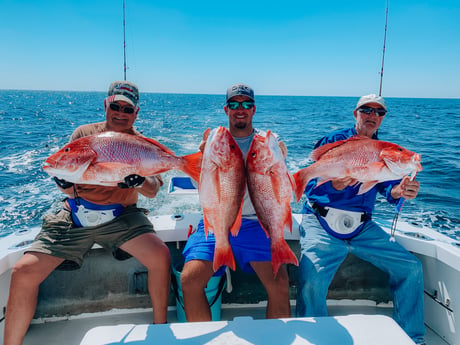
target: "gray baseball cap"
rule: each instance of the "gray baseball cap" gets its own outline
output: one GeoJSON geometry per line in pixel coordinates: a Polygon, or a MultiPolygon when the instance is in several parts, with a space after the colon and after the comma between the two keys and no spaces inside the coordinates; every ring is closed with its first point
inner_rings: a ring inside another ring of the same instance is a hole
{"type": "Polygon", "coordinates": [[[228,87],[226,97],[226,101],[229,101],[232,97],[240,95],[249,97],[252,101],[255,101],[254,96],[254,92],[252,88],[244,84],[240,83],[228,87]]]}

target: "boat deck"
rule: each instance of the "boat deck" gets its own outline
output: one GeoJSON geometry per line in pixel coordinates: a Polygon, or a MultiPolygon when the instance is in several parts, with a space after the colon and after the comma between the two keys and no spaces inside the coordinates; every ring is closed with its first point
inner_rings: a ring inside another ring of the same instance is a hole
{"type": "MultiPolygon", "coordinates": [[[[118,325],[149,325],[152,319],[151,309],[135,309],[133,310],[116,310],[92,315],[84,314],[67,318],[38,320],[34,320],[25,338],[24,345],[35,345],[39,344],[56,345],[80,345],[88,332],[102,326],[113,326],[109,330],[118,325]]],[[[391,317],[392,311],[391,305],[378,306],[368,301],[329,301],[328,306],[331,316],[339,317],[349,315],[378,315],[391,317]]],[[[236,318],[249,316],[255,320],[264,320],[265,308],[265,303],[249,305],[245,304],[222,304],[222,320],[232,321],[236,318]]],[[[435,333],[427,327],[426,345],[448,345],[435,333]]],[[[115,342],[97,342],[97,344],[154,344],[148,340],[131,342],[126,338],[121,341],[115,342]]],[[[169,307],[168,320],[171,325],[177,321],[175,307],[169,307]]],[[[200,344],[201,342],[197,340],[182,339],[185,344],[200,344]]],[[[373,344],[396,344],[387,340],[380,341],[373,344]]],[[[247,339],[241,344],[258,344],[247,339]]],[[[328,342],[315,342],[315,344],[332,345],[328,342]]],[[[296,342],[296,344],[310,344],[310,342],[296,342]]],[[[208,342],[216,344],[223,344],[228,342],[208,342]]],[[[400,344],[411,344],[411,342],[404,342],[400,344]]],[[[360,342],[351,342],[355,345],[360,342]]],[[[181,343],[178,338],[176,343],[181,343]]],[[[170,338],[168,344],[172,343],[170,338]]],[[[85,344],[89,344],[86,339],[85,344]]]]}

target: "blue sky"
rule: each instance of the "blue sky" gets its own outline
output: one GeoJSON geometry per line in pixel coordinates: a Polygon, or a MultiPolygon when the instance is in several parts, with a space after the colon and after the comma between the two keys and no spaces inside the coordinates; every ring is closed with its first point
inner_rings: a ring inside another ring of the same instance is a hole
{"type": "MultiPolygon", "coordinates": [[[[372,92],[378,93],[383,46],[386,0],[360,1],[289,1],[190,1],[126,0],[127,78],[137,83],[142,92],[162,92],[223,94],[228,85],[242,81],[252,86],[258,95],[357,96],[372,92]]],[[[105,91],[112,80],[123,79],[123,45],[122,0],[0,0],[2,16],[0,27],[2,46],[0,57],[0,89],[19,89],[105,91]]],[[[382,96],[393,97],[411,97],[460,98],[460,2],[456,0],[399,1],[390,0],[382,96]]]]}

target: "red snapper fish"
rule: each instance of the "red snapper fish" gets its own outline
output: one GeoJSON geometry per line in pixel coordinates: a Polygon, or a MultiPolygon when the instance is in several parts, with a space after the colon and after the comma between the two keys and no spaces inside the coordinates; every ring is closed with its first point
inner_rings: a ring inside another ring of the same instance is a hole
{"type": "Polygon", "coordinates": [[[256,134],[253,140],[246,159],[247,182],[250,197],[253,204],[260,223],[271,241],[271,250],[273,273],[276,276],[280,266],[285,263],[291,263],[298,266],[298,259],[284,239],[284,234],[287,230],[292,234],[292,214],[290,205],[294,186],[294,182],[285,164],[283,155],[276,138],[269,130],[265,137],[256,134]]]}
{"type": "Polygon", "coordinates": [[[201,160],[201,152],[180,157],[176,156],[169,148],[152,139],[141,136],[111,131],[80,138],[68,144],[46,159],[43,169],[49,174],[74,183],[110,186],[117,186],[118,182],[123,182],[125,177],[132,174],[144,176],[149,176],[173,169],[182,171],[194,179],[199,180],[201,160]]]}
{"type": "Polygon", "coordinates": [[[301,197],[307,184],[311,179],[319,177],[320,179],[318,186],[330,180],[347,177],[351,177],[362,183],[357,194],[362,194],[368,191],[380,182],[400,179],[409,174],[422,170],[421,159],[420,155],[393,143],[371,139],[365,136],[355,136],[348,139],[326,144],[312,151],[310,158],[316,162],[294,174],[294,178],[296,182],[296,193],[297,202],[301,197]]]}
{"type": "Polygon", "coordinates": [[[219,126],[210,133],[207,129],[208,136],[203,154],[199,190],[200,203],[203,210],[204,224],[206,236],[210,230],[215,236],[215,250],[213,262],[213,268],[216,272],[221,266],[225,265],[235,270],[235,262],[228,236],[230,231],[236,237],[241,225],[241,214],[246,184],[243,154],[231,134],[225,127],[219,126]]]}

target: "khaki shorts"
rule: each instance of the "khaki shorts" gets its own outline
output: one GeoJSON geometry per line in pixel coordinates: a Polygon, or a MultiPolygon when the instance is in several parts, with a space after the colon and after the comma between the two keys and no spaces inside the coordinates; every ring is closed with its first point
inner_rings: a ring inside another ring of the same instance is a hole
{"type": "Polygon", "coordinates": [[[63,209],[54,214],[49,214],[44,217],[41,231],[37,236],[32,244],[26,251],[43,253],[65,259],[65,261],[57,268],[67,270],[80,268],[83,262],[83,257],[91,248],[96,243],[113,253],[114,257],[120,260],[126,259],[131,256],[118,248],[126,242],[136,237],[145,233],[154,233],[153,226],[145,214],[147,210],[131,206],[127,206],[121,215],[109,222],[97,226],[89,227],[76,227],[72,220],[70,211],[63,209]]]}

